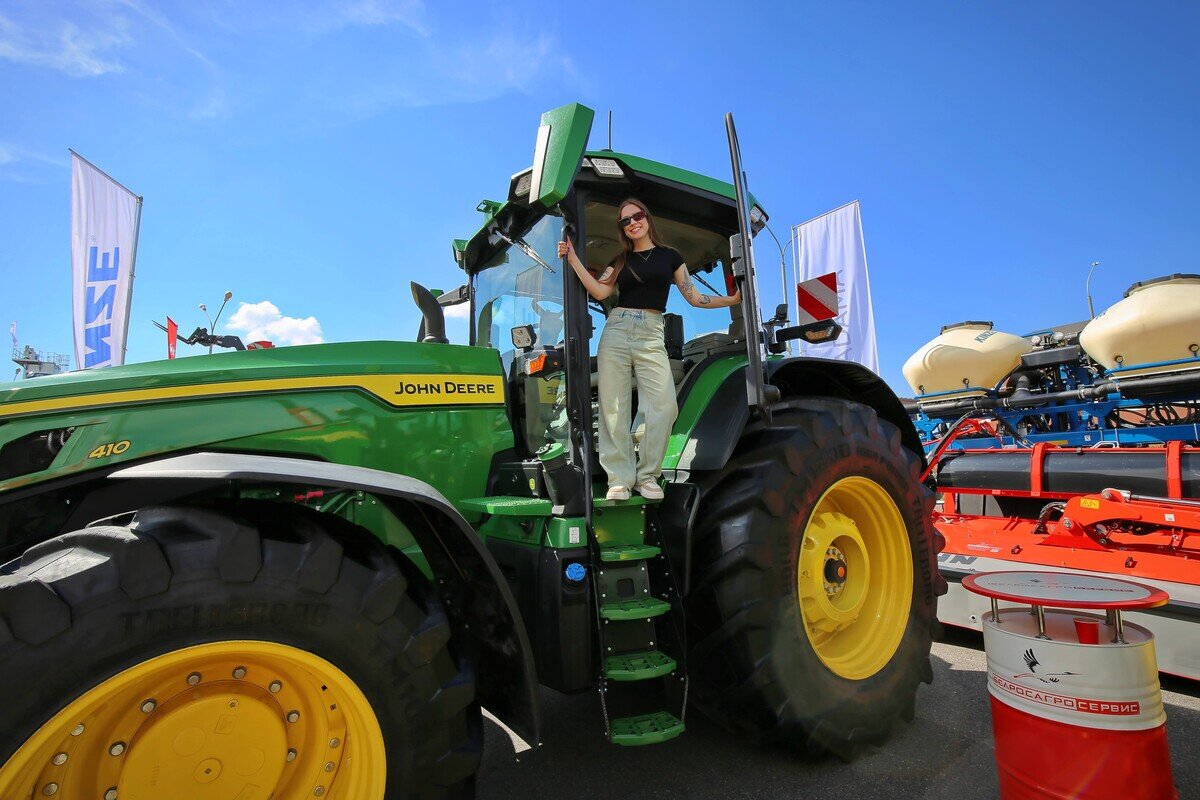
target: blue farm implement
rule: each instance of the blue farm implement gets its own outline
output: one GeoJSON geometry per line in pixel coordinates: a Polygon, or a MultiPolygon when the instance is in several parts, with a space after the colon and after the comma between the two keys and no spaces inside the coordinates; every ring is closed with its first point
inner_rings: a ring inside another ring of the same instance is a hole
{"type": "Polygon", "coordinates": [[[1122,301],[1091,321],[1039,331],[1021,338],[995,330],[989,322],[970,322],[947,326],[904,365],[905,375],[917,396],[907,404],[930,458],[924,478],[940,495],[933,522],[946,541],[939,568],[952,587],[939,607],[939,620],[949,624],[979,629],[984,602],[961,589],[961,579],[972,572],[1006,569],[1065,570],[1130,578],[1166,589],[1171,604],[1136,616],[1158,636],[1161,670],[1200,680],[1200,652],[1194,647],[1200,621],[1200,534],[1195,525],[1200,486],[1200,275],[1175,275],[1133,285],[1122,301]],[[1115,517],[1083,526],[1071,504],[1091,513],[1101,505],[1115,517]],[[1116,506],[1121,497],[1135,502],[1116,506]]]}

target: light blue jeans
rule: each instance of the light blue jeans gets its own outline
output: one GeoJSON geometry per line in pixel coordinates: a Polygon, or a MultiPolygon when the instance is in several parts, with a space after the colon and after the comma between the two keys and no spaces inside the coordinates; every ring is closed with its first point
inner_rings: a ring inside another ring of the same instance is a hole
{"type": "Polygon", "coordinates": [[[662,314],[633,309],[615,308],[608,316],[598,347],[599,439],[599,459],[608,476],[608,485],[630,488],[660,475],[670,433],[678,412],[674,383],[664,343],[664,323],[662,314]],[[642,438],[635,467],[633,438],[631,432],[632,380],[636,376],[640,410],[645,414],[646,428],[642,438]]]}

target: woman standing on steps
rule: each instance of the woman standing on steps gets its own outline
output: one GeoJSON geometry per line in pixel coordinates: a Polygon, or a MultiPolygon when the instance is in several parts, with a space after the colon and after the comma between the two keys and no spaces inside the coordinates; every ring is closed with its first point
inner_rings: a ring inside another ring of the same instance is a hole
{"type": "Polygon", "coordinates": [[[591,296],[601,302],[619,289],[618,304],[608,315],[598,348],[600,426],[599,431],[599,460],[608,477],[607,499],[629,499],[631,486],[647,499],[661,499],[664,494],[658,483],[670,431],[677,414],[675,388],[665,347],[663,315],[672,281],[691,305],[698,308],[725,308],[741,302],[740,289],[733,296],[713,297],[698,292],[678,251],[664,245],[655,228],[653,218],[644,204],[632,197],[620,203],[617,227],[623,250],[597,279],[584,267],[569,240],[559,243],[558,256],[565,256],[591,296]],[[646,427],[636,464],[631,431],[632,378],[636,375],[640,405],[645,412],[646,427]]]}

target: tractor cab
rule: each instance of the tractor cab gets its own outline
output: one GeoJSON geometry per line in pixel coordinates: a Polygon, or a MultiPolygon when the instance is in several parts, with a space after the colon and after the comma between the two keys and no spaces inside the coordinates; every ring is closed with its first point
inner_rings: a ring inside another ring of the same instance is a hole
{"type": "MultiPolygon", "coordinates": [[[[481,201],[484,224],[470,239],[455,241],[455,258],[470,278],[468,296],[472,306],[471,345],[498,350],[508,384],[517,458],[531,461],[546,445],[559,444],[567,451],[583,485],[605,479],[594,456],[593,425],[597,376],[595,353],[612,301],[601,304],[590,298],[566,262],[556,256],[557,243],[569,236],[587,267],[599,275],[620,251],[617,222],[621,200],[635,196],[650,207],[663,240],[679,251],[700,290],[716,295],[730,294],[747,280],[744,255],[731,251],[741,240],[740,212],[734,185],[627,153],[584,150],[592,112],[575,104],[545,114],[532,167],[512,176],[505,201],[481,201]]],[[[677,389],[682,392],[708,358],[759,349],[747,348],[746,317],[758,320],[752,291],[743,290],[744,303],[727,309],[694,309],[672,289],[665,317],[665,343],[677,389]]],[[[748,197],[751,234],[763,228],[767,215],[748,197]]]]}

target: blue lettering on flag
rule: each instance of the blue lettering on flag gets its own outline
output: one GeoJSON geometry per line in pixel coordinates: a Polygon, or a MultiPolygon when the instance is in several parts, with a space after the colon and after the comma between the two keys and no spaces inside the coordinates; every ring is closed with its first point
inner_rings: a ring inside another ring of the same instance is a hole
{"type": "Polygon", "coordinates": [[[84,332],[84,368],[108,365],[113,358],[110,340],[112,333],[112,316],[114,308],[116,287],[119,273],[120,247],[114,247],[111,253],[100,253],[97,246],[89,249],[85,288],[84,317],[84,332]],[[100,284],[109,284],[102,288],[100,284]]]}
{"type": "Polygon", "coordinates": [[[101,257],[101,262],[98,268],[97,263],[98,247],[91,247],[89,251],[89,259],[87,277],[87,283],[110,282],[118,280],[119,264],[119,247],[114,247],[110,267],[110,253],[104,253],[101,257]]]}
{"type": "Polygon", "coordinates": [[[112,357],[111,349],[108,339],[111,334],[111,325],[106,324],[93,327],[85,330],[85,348],[91,352],[85,352],[85,369],[105,364],[110,361],[112,357]]]}
{"type": "Polygon", "coordinates": [[[115,296],[116,285],[110,285],[97,296],[98,287],[90,284],[86,287],[85,304],[85,323],[90,324],[97,321],[110,322],[115,296]]]}

